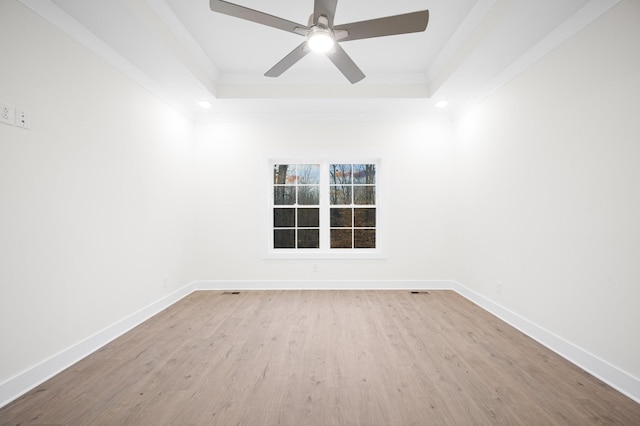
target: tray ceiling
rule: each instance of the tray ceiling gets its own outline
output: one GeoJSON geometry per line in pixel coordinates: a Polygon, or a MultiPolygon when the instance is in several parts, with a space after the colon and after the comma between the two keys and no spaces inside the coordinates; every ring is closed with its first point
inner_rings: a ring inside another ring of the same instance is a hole
{"type": "MultiPolygon", "coordinates": [[[[430,20],[426,32],[346,42],[342,46],[366,74],[366,79],[352,86],[323,55],[311,53],[278,78],[264,77],[264,73],[301,42],[300,36],[210,11],[208,0],[132,0],[110,1],[62,0],[20,0],[27,6],[182,111],[191,114],[197,111],[196,102],[203,99],[212,100],[214,112],[243,111],[257,114],[278,111],[370,111],[372,101],[387,100],[387,112],[403,110],[402,104],[412,111],[434,112],[434,100],[448,99],[451,111],[461,111],[490,93],[617,3],[620,0],[393,0],[339,0],[335,20],[338,24],[428,9],[430,20]]],[[[234,0],[235,3],[304,24],[313,9],[313,0],[234,0]]]]}

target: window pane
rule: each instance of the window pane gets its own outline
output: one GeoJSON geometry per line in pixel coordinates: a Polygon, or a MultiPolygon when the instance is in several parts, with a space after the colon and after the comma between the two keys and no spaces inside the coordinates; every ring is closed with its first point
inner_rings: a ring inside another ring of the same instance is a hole
{"type": "Polygon", "coordinates": [[[295,165],[289,164],[274,164],[274,184],[295,184],[296,169],[295,165]]]}
{"type": "Polygon", "coordinates": [[[354,200],[354,204],[361,205],[375,205],[375,186],[354,186],[353,191],[354,200]]]}
{"type": "Polygon", "coordinates": [[[354,248],[375,248],[375,229],[356,229],[354,232],[354,248]]]}
{"type": "Polygon", "coordinates": [[[352,229],[332,229],[330,234],[331,244],[331,248],[352,248],[352,229]]]}
{"type": "Polygon", "coordinates": [[[339,184],[351,184],[352,180],[351,175],[352,175],[351,166],[350,164],[330,164],[329,168],[330,178],[330,184],[334,185],[339,184]]]}
{"type": "Polygon", "coordinates": [[[298,211],[298,227],[319,227],[319,208],[299,208],[298,211]]]}
{"type": "Polygon", "coordinates": [[[297,171],[298,183],[303,184],[320,184],[320,166],[317,164],[303,164],[301,165],[297,165],[297,171]]]}
{"type": "Polygon", "coordinates": [[[303,205],[319,205],[319,186],[298,186],[298,204],[303,205]]]}
{"type": "Polygon", "coordinates": [[[295,202],[296,187],[292,186],[279,186],[274,188],[274,205],[293,205],[295,202]]]}
{"type": "Polygon", "coordinates": [[[350,186],[330,186],[330,203],[333,205],[351,205],[352,187],[350,186]]]}
{"type": "Polygon", "coordinates": [[[332,208],[330,212],[330,227],[352,227],[352,208],[332,208]]]}
{"type": "Polygon", "coordinates": [[[375,184],[375,174],[376,172],[374,164],[357,164],[353,166],[353,184],[375,184]]]}
{"type": "Polygon", "coordinates": [[[355,208],[354,211],[354,227],[376,227],[376,210],[373,208],[355,208]]]}
{"type": "Polygon", "coordinates": [[[274,230],[274,249],[287,248],[295,248],[295,230],[291,229],[292,230],[287,229],[285,230],[274,230]]]}
{"type": "Polygon", "coordinates": [[[298,248],[319,248],[319,229],[302,229],[298,231],[298,248]]]}
{"type": "Polygon", "coordinates": [[[278,228],[287,227],[291,227],[291,228],[295,227],[295,213],[294,209],[290,208],[285,209],[281,208],[274,208],[274,227],[278,228]]]}

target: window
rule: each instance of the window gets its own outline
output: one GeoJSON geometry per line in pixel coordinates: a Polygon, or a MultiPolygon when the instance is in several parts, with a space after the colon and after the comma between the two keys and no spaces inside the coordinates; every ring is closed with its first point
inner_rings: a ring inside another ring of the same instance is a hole
{"type": "Polygon", "coordinates": [[[375,249],[376,219],[375,194],[375,175],[376,169],[375,164],[329,164],[330,222],[330,248],[358,248],[375,249]]]}
{"type": "Polygon", "coordinates": [[[273,249],[318,249],[320,245],[320,164],[275,164],[274,168],[273,209],[273,224],[274,228],[273,249]]]}
{"type": "Polygon", "coordinates": [[[272,174],[270,212],[271,221],[269,247],[269,253],[275,255],[289,254],[293,257],[316,257],[323,254],[332,256],[380,254],[379,223],[379,186],[378,181],[379,161],[345,162],[306,162],[272,161],[270,169],[272,174]]]}

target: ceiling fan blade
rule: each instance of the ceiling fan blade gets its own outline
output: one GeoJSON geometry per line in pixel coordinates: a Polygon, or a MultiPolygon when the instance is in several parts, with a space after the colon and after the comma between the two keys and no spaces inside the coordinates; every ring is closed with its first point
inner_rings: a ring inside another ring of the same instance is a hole
{"type": "Polygon", "coordinates": [[[271,27],[294,33],[296,28],[301,28],[308,29],[307,25],[303,25],[293,22],[274,16],[255,10],[221,0],[210,0],[210,9],[213,11],[250,21],[271,27]]]}
{"type": "Polygon", "coordinates": [[[335,26],[333,30],[347,30],[348,35],[339,41],[359,40],[362,39],[408,33],[421,32],[425,30],[427,26],[429,18],[429,14],[428,10],[425,10],[416,12],[364,21],[335,26]]]}
{"type": "Polygon", "coordinates": [[[263,75],[270,77],[278,77],[296,63],[309,53],[310,49],[307,48],[307,42],[305,41],[297,47],[263,75]]]}
{"type": "Polygon", "coordinates": [[[332,27],[333,25],[335,13],[337,6],[337,0],[314,0],[314,18],[313,20],[315,24],[319,16],[326,16],[329,22],[329,27],[332,27]]]}
{"type": "Polygon", "coordinates": [[[334,51],[327,54],[327,56],[350,82],[354,84],[363,79],[365,75],[358,67],[340,45],[336,42],[334,51]]]}

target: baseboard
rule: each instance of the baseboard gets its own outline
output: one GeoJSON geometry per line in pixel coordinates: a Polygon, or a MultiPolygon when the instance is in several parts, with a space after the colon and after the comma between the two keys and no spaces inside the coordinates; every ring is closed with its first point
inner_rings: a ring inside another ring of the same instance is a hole
{"type": "Polygon", "coordinates": [[[203,280],[194,282],[195,290],[243,290],[247,291],[252,290],[451,290],[455,282],[448,280],[203,280]]]}
{"type": "Polygon", "coordinates": [[[138,311],[76,344],[29,369],[0,384],[0,408],[52,377],[94,352],[100,348],[191,293],[194,288],[192,283],[180,289],[143,308],[138,311]]]}
{"type": "Polygon", "coordinates": [[[485,297],[454,281],[452,289],[461,295],[507,323],[556,353],[640,404],[640,379],[629,374],[547,330],[516,314],[485,297]]]}

